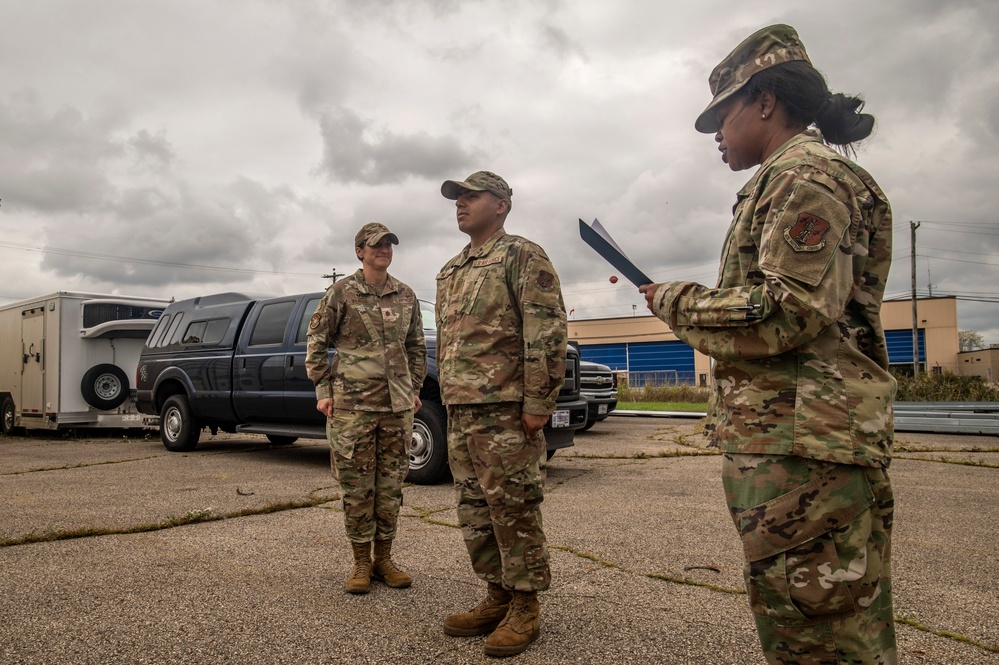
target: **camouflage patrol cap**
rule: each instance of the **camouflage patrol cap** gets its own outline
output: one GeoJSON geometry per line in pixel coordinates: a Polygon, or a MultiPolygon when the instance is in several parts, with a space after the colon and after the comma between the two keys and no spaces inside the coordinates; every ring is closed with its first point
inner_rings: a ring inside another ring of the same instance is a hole
{"type": "Polygon", "coordinates": [[[391,243],[397,245],[399,244],[398,237],[388,229],[385,225],[378,223],[368,223],[363,226],[355,236],[355,246],[359,247],[365,244],[370,246],[374,246],[384,238],[388,238],[391,243]]]}
{"type": "Polygon", "coordinates": [[[444,197],[455,201],[463,190],[478,191],[487,191],[504,200],[511,201],[512,197],[512,189],[503,178],[489,171],[478,171],[468,176],[464,181],[448,180],[441,185],[441,192],[444,197]]]}
{"type": "Polygon", "coordinates": [[[743,87],[754,74],[779,64],[801,60],[811,63],[794,27],[778,24],[761,29],[746,39],[715,67],[709,78],[709,86],[714,99],[698,117],[695,123],[695,130],[704,133],[716,133],[720,128],[715,116],[716,108],[743,87]]]}

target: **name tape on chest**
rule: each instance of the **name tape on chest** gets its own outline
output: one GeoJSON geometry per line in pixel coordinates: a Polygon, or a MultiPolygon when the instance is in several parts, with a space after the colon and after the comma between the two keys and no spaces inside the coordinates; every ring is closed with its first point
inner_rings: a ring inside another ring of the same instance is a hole
{"type": "Polygon", "coordinates": [[[483,267],[495,264],[502,262],[503,257],[499,255],[493,257],[478,259],[473,262],[472,266],[476,268],[483,267]]]}

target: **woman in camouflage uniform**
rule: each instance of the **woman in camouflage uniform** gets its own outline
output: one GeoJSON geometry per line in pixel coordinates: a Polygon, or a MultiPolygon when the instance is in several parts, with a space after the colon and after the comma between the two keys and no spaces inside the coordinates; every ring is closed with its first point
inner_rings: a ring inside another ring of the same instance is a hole
{"type": "Polygon", "coordinates": [[[770,663],[895,663],[896,653],[890,574],[890,544],[894,503],[888,474],[893,433],[892,407],[896,385],[890,373],[880,310],[891,258],[891,214],[887,198],[870,175],[827,144],[846,146],[871,134],[874,117],[860,113],[861,99],[829,92],[824,79],[812,66],[794,28],[776,24],[751,35],[714,69],[708,81],[714,98],[694,124],[699,132],[714,133],[724,162],[735,171],[761,166],[739,194],[722,255],[718,284],[713,289],[685,280],[641,287],[651,310],[683,340],[714,359],[712,407],[706,428],[723,452],[723,479],[728,505],[743,542],[747,588],[763,650],[770,663]]]}
{"type": "Polygon", "coordinates": [[[332,462],[341,487],[347,535],[356,561],[345,588],[348,593],[368,593],[372,577],[394,588],[410,587],[412,578],[394,565],[390,555],[402,499],[402,485],[409,469],[408,447],[412,436],[414,414],[421,406],[419,394],[427,369],[427,355],[419,303],[412,289],[387,273],[398,238],[382,224],[369,223],[355,235],[355,251],[363,267],[328,288],[310,322],[306,364],[309,376],[316,383],[317,409],[326,415],[332,462]],[[327,354],[331,345],[337,352],[331,365],[327,354]]]}

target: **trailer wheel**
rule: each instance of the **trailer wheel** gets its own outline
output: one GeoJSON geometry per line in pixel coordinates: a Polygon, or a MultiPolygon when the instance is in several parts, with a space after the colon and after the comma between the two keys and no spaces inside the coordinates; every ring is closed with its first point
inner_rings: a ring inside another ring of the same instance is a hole
{"type": "Polygon", "coordinates": [[[129,382],[126,374],[122,369],[112,364],[101,364],[93,367],[84,374],[81,384],[81,391],[86,403],[97,409],[106,410],[117,408],[127,399],[129,391],[129,382]]]}
{"type": "Polygon", "coordinates": [[[2,402],[2,407],[0,407],[0,434],[7,436],[11,435],[14,429],[15,415],[15,411],[13,399],[9,396],[5,396],[2,402]]]}
{"type": "Polygon", "coordinates": [[[271,444],[281,446],[290,445],[297,441],[298,437],[293,436],[279,435],[267,434],[266,437],[271,444]]]}
{"type": "Polygon", "coordinates": [[[447,417],[443,406],[434,402],[426,401],[415,417],[413,433],[409,452],[410,462],[407,480],[416,484],[432,484],[443,480],[449,474],[446,434],[447,417]]]}
{"type": "Polygon", "coordinates": [[[183,395],[173,395],[166,400],[160,414],[160,433],[163,444],[171,452],[186,452],[194,449],[199,441],[201,428],[194,417],[187,397],[183,395]]]}

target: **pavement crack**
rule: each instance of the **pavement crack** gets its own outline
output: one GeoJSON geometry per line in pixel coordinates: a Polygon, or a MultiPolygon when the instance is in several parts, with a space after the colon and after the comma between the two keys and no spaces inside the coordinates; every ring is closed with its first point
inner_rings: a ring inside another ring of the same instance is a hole
{"type": "Polygon", "coordinates": [[[114,535],[127,535],[159,531],[198,523],[213,522],[319,506],[340,500],[339,495],[333,497],[320,495],[326,488],[317,488],[309,493],[308,498],[303,500],[277,502],[258,507],[220,513],[211,508],[188,511],[184,516],[171,516],[160,522],[135,525],[126,527],[85,527],[47,531],[40,533],[33,532],[20,536],[0,540],[0,548],[45,542],[49,542],[114,535]]]}

